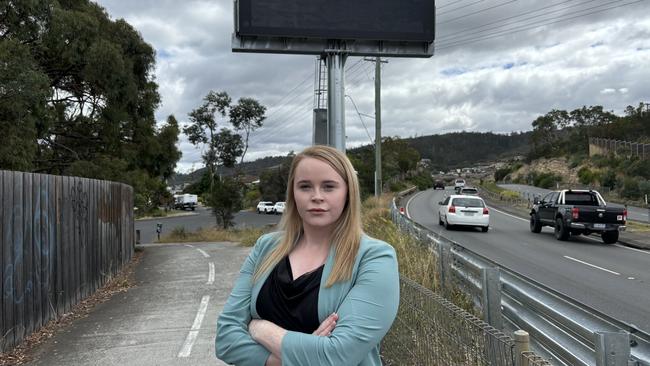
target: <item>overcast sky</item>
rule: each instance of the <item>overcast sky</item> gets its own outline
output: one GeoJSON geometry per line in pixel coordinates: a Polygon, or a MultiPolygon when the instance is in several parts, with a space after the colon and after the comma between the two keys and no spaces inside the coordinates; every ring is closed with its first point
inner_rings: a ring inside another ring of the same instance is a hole
{"type": "MultiPolygon", "coordinates": [[[[508,0],[437,0],[435,56],[425,59],[389,58],[382,70],[382,135],[408,137],[460,131],[500,132],[529,131],[534,118],[553,109],[571,110],[586,105],[600,105],[620,115],[626,106],[650,101],[650,0],[595,1],[591,0],[560,1],[508,0]]],[[[211,90],[228,92],[234,101],[242,97],[253,97],[267,107],[265,126],[253,133],[246,161],[298,151],[311,144],[315,56],[235,53],[230,50],[233,27],[233,0],[190,1],[162,0],[99,0],[112,19],[123,18],[136,28],[157,52],[156,77],[163,103],[155,114],[160,124],[172,113],[183,124],[188,122],[188,112],[200,105],[204,96],[211,90]]],[[[357,114],[350,100],[354,100],[361,114],[374,115],[374,64],[351,56],[346,64],[346,117],[347,148],[367,144],[374,135],[374,120],[357,114]]],[[[189,143],[183,134],[179,145],[183,155],[176,171],[185,172],[202,167],[200,151],[189,143]]]]}

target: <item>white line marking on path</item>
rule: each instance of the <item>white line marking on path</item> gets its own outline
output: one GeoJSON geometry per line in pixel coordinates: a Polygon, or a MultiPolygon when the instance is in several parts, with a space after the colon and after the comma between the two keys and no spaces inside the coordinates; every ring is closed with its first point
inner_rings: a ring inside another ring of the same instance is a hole
{"type": "Polygon", "coordinates": [[[197,337],[204,317],[207,310],[208,305],[210,297],[207,295],[202,298],[200,306],[191,329],[180,352],[179,351],[178,357],[189,357],[194,343],[197,337]]]}
{"type": "MultiPolygon", "coordinates": [[[[204,257],[208,258],[211,256],[208,253],[201,249],[197,248],[196,250],[198,250],[204,257]]],[[[189,244],[185,244],[186,247],[194,248],[194,246],[189,244]]]]}
{"type": "Polygon", "coordinates": [[[564,256],[564,258],[583,264],[589,266],[606,272],[611,273],[615,275],[620,276],[620,273],[601,267],[597,266],[598,265],[591,264],[587,262],[579,260],[578,259],[567,256],[564,256]]]}
{"type": "Polygon", "coordinates": [[[210,285],[214,283],[215,277],[215,266],[213,262],[210,262],[209,265],[209,271],[208,280],[207,284],[210,285]]]}
{"type": "Polygon", "coordinates": [[[527,222],[529,222],[529,220],[506,213],[493,207],[491,207],[489,206],[490,209],[494,211],[498,212],[502,214],[510,217],[516,219],[527,222]]]}

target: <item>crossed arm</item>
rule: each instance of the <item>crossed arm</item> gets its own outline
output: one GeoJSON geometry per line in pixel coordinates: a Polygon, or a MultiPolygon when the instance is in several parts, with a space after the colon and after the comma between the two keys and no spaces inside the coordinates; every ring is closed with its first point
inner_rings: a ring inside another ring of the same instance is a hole
{"type": "Polygon", "coordinates": [[[328,365],[359,364],[380,341],[389,329],[396,315],[399,302],[399,278],[395,253],[391,247],[381,246],[368,250],[361,259],[355,283],[339,307],[336,316],[332,315],[321,324],[320,334],[307,334],[285,330],[270,322],[251,318],[250,310],[251,292],[251,279],[260,251],[256,246],[242,266],[240,275],[219,319],[217,332],[216,347],[217,356],[228,363],[240,365],[328,365]]]}
{"type": "MultiPolygon", "coordinates": [[[[266,366],[272,366],[281,365],[281,356],[282,338],[286,335],[287,331],[279,326],[269,321],[258,319],[254,319],[249,323],[248,330],[252,338],[266,348],[271,354],[266,362],[266,366]]],[[[321,336],[329,336],[334,329],[338,318],[337,314],[333,313],[324,320],[320,325],[317,330],[312,333],[312,335],[321,336]]]]}

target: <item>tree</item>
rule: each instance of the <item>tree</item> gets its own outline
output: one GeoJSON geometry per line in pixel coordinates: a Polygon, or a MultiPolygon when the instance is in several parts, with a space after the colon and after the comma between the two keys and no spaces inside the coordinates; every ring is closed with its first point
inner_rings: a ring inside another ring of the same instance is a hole
{"type": "Polygon", "coordinates": [[[215,183],[212,192],[209,197],[209,204],[212,208],[214,214],[217,219],[217,223],[223,228],[226,229],[233,225],[234,213],[238,212],[242,206],[242,192],[238,181],[229,177],[225,177],[214,180],[215,183]]]}
{"type": "Polygon", "coordinates": [[[38,66],[30,53],[29,48],[16,40],[0,40],[0,129],[2,133],[2,143],[0,143],[0,169],[25,171],[33,169],[38,146],[37,139],[39,125],[46,115],[46,100],[50,93],[47,76],[38,70],[38,66]]]}
{"type": "MultiPolygon", "coordinates": [[[[222,117],[225,117],[231,102],[230,96],[225,92],[217,92],[211,91],[205,96],[203,104],[189,113],[191,124],[183,129],[183,133],[187,135],[190,142],[195,145],[207,145],[207,150],[202,157],[212,177],[215,177],[218,161],[218,147],[224,148],[223,139],[220,147],[216,145],[219,144],[218,131],[218,124],[216,118],[217,113],[222,117]]],[[[226,157],[228,164],[232,160],[226,157]]],[[[231,151],[232,149],[226,148],[231,151]]]]}
{"type": "Polygon", "coordinates": [[[249,139],[250,133],[261,127],[265,118],[266,107],[262,106],[257,100],[250,98],[240,98],[237,105],[236,105],[230,109],[230,122],[236,130],[244,132],[244,147],[240,162],[241,164],[248,149],[249,139]]]}
{"type": "Polygon", "coordinates": [[[0,3],[0,125],[3,132],[0,148],[0,168],[37,171],[54,174],[70,174],[101,179],[110,179],[132,184],[139,197],[157,197],[162,185],[161,179],[169,176],[181,155],[176,148],[178,129],[171,120],[161,130],[157,129],[154,113],[161,100],[153,76],[155,62],[154,49],[144,41],[139,33],[124,20],[112,21],[102,7],[88,0],[61,1],[49,0],[9,0],[0,3]]]}
{"type": "Polygon", "coordinates": [[[268,200],[276,202],[286,200],[287,185],[290,167],[294,155],[291,151],[280,165],[267,170],[262,173],[260,177],[259,189],[263,200],[268,200]]]}

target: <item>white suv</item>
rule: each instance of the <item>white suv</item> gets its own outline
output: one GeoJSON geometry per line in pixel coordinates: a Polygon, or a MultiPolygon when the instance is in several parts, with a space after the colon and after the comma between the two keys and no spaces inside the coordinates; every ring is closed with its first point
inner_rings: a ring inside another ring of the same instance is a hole
{"type": "Polygon", "coordinates": [[[465,180],[463,179],[456,179],[454,185],[454,186],[456,193],[460,193],[460,191],[464,186],[465,188],[465,180]]]}
{"type": "Polygon", "coordinates": [[[273,211],[276,214],[283,214],[285,206],[285,202],[276,202],[274,206],[273,211]]]}
{"type": "Polygon", "coordinates": [[[256,209],[258,214],[265,213],[273,213],[274,207],[274,203],[270,201],[260,201],[258,204],[256,209]]]}

